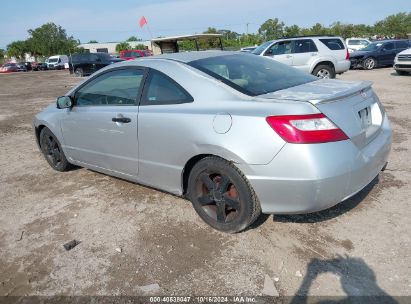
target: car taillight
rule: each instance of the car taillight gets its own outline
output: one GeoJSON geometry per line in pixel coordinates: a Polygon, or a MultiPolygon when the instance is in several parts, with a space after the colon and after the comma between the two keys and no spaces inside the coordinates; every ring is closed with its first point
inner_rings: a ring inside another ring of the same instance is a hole
{"type": "Polygon", "coordinates": [[[350,59],[350,55],[347,47],[346,52],[346,58],[344,59],[349,60],[350,59]]]}
{"type": "Polygon", "coordinates": [[[348,139],[347,135],[326,117],[323,113],[318,114],[300,115],[272,116],[266,118],[267,123],[271,126],[274,131],[288,143],[306,144],[313,143],[322,143],[339,141],[348,139]]]}

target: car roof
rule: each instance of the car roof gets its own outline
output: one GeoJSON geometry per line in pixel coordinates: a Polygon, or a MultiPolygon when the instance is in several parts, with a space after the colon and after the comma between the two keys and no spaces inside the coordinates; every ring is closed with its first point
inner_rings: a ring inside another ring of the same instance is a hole
{"type": "Polygon", "coordinates": [[[376,40],[371,42],[374,43],[385,43],[392,42],[405,41],[409,41],[406,39],[387,39],[385,40],[376,40]]]}

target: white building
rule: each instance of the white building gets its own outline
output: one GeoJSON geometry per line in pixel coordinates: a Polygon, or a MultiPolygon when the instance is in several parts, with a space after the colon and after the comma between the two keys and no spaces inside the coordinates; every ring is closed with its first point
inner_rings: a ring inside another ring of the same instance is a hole
{"type": "MultiPolygon", "coordinates": [[[[83,43],[78,46],[83,48],[90,53],[101,52],[112,54],[116,54],[116,46],[121,42],[108,42],[104,43],[83,43]]],[[[146,46],[151,50],[151,41],[127,41],[130,45],[133,48],[140,44],[142,44],[146,46]]]]}

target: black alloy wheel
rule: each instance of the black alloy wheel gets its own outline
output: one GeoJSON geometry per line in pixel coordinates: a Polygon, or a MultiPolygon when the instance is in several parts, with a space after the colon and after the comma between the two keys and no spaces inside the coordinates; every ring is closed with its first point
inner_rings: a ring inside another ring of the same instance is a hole
{"type": "Polygon", "coordinates": [[[229,162],[217,157],[206,157],[197,163],[193,168],[190,174],[188,188],[189,197],[196,211],[205,222],[214,228],[221,231],[232,233],[238,232],[243,230],[253,222],[260,214],[260,206],[255,194],[251,186],[246,178],[239,169],[229,162]]]}

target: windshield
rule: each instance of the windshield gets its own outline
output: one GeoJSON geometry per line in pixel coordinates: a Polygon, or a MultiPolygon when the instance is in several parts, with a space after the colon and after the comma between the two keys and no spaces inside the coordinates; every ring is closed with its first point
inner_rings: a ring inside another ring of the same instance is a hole
{"type": "Polygon", "coordinates": [[[240,54],[211,57],[190,62],[190,65],[221,81],[239,91],[250,96],[255,96],[264,94],[318,80],[318,78],[268,58],[248,54],[240,53],[240,54]]]}
{"type": "Polygon", "coordinates": [[[272,44],[272,41],[267,41],[256,48],[251,52],[252,54],[259,55],[271,44],[272,44]]]}
{"type": "Polygon", "coordinates": [[[58,61],[58,58],[49,58],[48,61],[50,63],[54,63],[58,61]]]}
{"type": "Polygon", "coordinates": [[[378,49],[382,44],[381,42],[373,42],[375,43],[370,43],[369,45],[364,48],[361,49],[361,51],[374,51],[378,49]]]}

